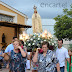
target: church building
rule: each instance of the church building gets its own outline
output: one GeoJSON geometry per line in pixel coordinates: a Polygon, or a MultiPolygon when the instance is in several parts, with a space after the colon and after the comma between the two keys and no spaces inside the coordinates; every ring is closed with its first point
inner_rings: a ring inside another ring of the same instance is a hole
{"type": "Polygon", "coordinates": [[[30,27],[32,26],[26,25],[28,17],[26,17],[28,16],[24,14],[10,6],[6,4],[1,1],[0,2],[0,47],[3,47],[3,45],[7,45],[6,46],[12,42],[12,38],[13,36],[17,36],[19,39],[19,34],[21,33],[28,28],[32,28],[30,27]],[[2,43],[2,36],[6,36],[4,37],[5,39],[5,43],[2,43]]]}

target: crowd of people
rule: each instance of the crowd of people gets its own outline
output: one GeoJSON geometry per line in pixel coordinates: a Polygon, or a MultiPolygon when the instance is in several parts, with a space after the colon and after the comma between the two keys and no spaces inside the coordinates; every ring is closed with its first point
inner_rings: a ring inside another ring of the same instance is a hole
{"type": "Polygon", "coordinates": [[[72,53],[70,49],[68,53],[68,50],[61,45],[63,45],[63,41],[62,39],[58,39],[58,46],[55,51],[53,46],[49,46],[49,43],[46,41],[45,40],[42,44],[42,48],[37,48],[36,52],[27,52],[27,48],[24,48],[24,42],[22,40],[18,40],[18,39],[17,37],[13,37],[12,43],[7,46],[3,54],[3,52],[0,47],[0,71],[2,68],[2,64],[4,60],[6,64],[6,68],[9,68],[9,72],[26,72],[26,69],[32,70],[32,72],[64,72],[65,68],[66,68],[68,72],[69,72],[69,68],[68,64],[70,64],[71,67],[72,65],[70,62],[70,57],[68,56],[72,56],[72,53]],[[41,52],[39,51],[42,50],[41,52]]]}

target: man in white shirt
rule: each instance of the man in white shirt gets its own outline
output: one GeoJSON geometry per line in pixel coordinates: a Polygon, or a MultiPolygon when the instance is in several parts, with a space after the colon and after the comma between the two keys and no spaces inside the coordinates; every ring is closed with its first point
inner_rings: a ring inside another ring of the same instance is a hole
{"type": "MultiPolygon", "coordinates": [[[[66,59],[69,63],[69,59],[68,50],[66,48],[62,47],[63,41],[62,39],[58,39],[58,48],[56,50],[56,54],[57,58],[59,61],[60,67],[60,71],[63,72],[64,72],[65,65],[65,61],[66,59]]],[[[57,71],[56,70],[56,72],[57,72],[57,71]]]]}
{"type": "MultiPolygon", "coordinates": [[[[5,50],[5,53],[9,53],[10,51],[14,49],[13,43],[9,44],[5,50]]],[[[12,42],[15,42],[13,41],[18,40],[16,36],[14,38],[13,36],[12,42]]]]}

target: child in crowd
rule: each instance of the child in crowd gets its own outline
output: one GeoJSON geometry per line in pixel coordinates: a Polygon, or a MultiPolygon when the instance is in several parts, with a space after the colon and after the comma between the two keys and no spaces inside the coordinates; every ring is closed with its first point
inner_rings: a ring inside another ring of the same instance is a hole
{"type": "Polygon", "coordinates": [[[3,53],[1,49],[1,46],[0,48],[0,72],[2,70],[2,66],[3,58],[3,53]]]}

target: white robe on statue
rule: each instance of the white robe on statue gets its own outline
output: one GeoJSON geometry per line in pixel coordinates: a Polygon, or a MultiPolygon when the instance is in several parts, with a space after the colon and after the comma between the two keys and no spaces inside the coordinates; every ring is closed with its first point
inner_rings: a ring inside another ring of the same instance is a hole
{"type": "Polygon", "coordinates": [[[33,33],[42,33],[42,29],[41,18],[39,14],[38,13],[34,13],[32,16],[32,23],[33,33]]]}

